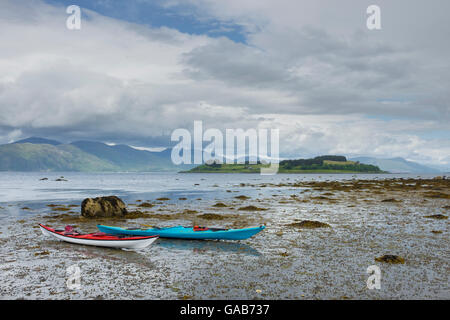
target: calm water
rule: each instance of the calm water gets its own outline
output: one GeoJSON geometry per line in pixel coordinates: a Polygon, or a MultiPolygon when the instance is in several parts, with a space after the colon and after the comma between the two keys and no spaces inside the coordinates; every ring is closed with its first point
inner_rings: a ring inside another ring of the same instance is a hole
{"type": "Polygon", "coordinates": [[[22,202],[32,202],[36,203],[52,201],[78,201],[88,197],[94,197],[106,195],[116,195],[127,201],[132,201],[136,199],[151,199],[162,196],[175,197],[181,196],[189,198],[207,197],[212,198],[219,196],[229,197],[225,191],[244,183],[256,184],[263,183],[274,183],[300,181],[348,180],[353,178],[362,179],[387,179],[396,177],[411,178],[420,177],[425,178],[434,177],[435,175],[401,174],[357,174],[279,174],[271,176],[265,176],[257,174],[205,174],[159,173],[85,173],[63,172],[55,173],[23,172],[0,172],[0,204],[22,202]],[[62,176],[69,181],[54,181],[62,176]],[[41,181],[45,176],[48,180],[41,181]]]}

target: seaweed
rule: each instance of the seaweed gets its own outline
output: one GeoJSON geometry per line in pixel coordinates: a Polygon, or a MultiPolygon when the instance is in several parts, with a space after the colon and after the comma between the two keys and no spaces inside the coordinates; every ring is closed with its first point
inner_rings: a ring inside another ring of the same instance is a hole
{"type": "Polygon", "coordinates": [[[303,228],[311,229],[314,228],[331,228],[331,226],[329,224],[317,221],[308,220],[304,220],[300,222],[295,222],[287,225],[288,227],[303,228]]]}
{"type": "Polygon", "coordinates": [[[251,198],[250,197],[243,195],[238,195],[240,196],[235,196],[234,198],[242,200],[246,200],[251,198]]]}
{"type": "Polygon", "coordinates": [[[227,205],[223,204],[225,203],[219,202],[215,204],[214,203],[213,207],[227,207],[227,205]]]}
{"type": "Polygon", "coordinates": [[[148,202],[144,202],[140,204],[137,206],[139,207],[152,208],[154,205],[148,202]]]}
{"type": "Polygon", "coordinates": [[[423,216],[426,218],[430,218],[437,219],[441,220],[448,219],[448,216],[447,216],[440,214],[437,214],[433,215],[423,216]]]}
{"type": "Polygon", "coordinates": [[[394,198],[389,198],[381,200],[381,202],[401,202],[401,200],[398,200],[394,198]]]}
{"type": "Polygon", "coordinates": [[[244,211],[262,211],[269,210],[265,208],[261,208],[251,205],[243,207],[242,207],[237,210],[244,211]]]}
{"type": "Polygon", "coordinates": [[[446,194],[441,192],[429,192],[424,195],[424,196],[430,198],[435,198],[450,199],[450,194],[446,194]]]}
{"type": "Polygon", "coordinates": [[[35,256],[49,255],[50,253],[50,252],[46,250],[44,251],[34,253],[35,256]]]}
{"type": "Polygon", "coordinates": [[[399,256],[395,255],[383,255],[383,256],[375,258],[375,261],[380,262],[388,263],[393,264],[403,264],[405,263],[405,259],[399,256]]]}
{"type": "Polygon", "coordinates": [[[314,197],[310,197],[310,199],[319,200],[327,200],[332,201],[337,199],[330,198],[323,196],[312,196],[314,197]]]}
{"type": "Polygon", "coordinates": [[[207,214],[203,214],[196,216],[198,217],[207,220],[223,220],[224,218],[224,216],[218,214],[210,213],[205,213],[207,214]]]}

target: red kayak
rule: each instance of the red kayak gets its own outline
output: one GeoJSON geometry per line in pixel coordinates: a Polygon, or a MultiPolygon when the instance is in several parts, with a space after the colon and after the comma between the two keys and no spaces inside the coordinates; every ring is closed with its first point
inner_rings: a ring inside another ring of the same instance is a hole
{"type": "Polygon", "coordinates": [[[154,242],[159,236],[134,236],[112,235],[101,232],[86,234],[81,234],[76,231],[70,226],[66,226],[65,230],[58,230],[39,224],[42,233],[47,236],[54,236],[60,240],[72,243],[105,247],[137,249],[145,248],[154,242]]]}

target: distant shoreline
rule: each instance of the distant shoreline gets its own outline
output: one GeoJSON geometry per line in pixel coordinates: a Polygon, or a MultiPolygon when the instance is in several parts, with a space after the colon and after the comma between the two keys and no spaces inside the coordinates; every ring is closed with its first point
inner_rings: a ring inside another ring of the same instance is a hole
{"type": "MultiPolygon", "coordinates": [[[[276,173],[283,174],[314,174],[318,173],[325,174],[393,174],[390,172],[371,172],[349,171],[338,170],[332,171],[334,170],[326,171],[318,171],[307,170],[303,171],[279,171],[276,173]]],[[[180,171],[177,173],[185,173],[192,174],[202,173],[215,174],[222,174],[226,173],[233,174],[260,174],[260,172],[258,171],[210,171],[207,170],[203,171],[180,171]]]]}

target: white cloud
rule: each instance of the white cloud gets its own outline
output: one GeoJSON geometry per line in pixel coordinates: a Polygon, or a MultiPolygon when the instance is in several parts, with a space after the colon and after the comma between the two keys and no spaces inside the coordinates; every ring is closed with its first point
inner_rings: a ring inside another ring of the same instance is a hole
{"type": "Polygon", "coordinates": [[[161,152],[167,149],[168,148],[161,147],[157,148],[159,147],[150,148],[152,147],[145,147],[129,146],[137,150],[141,150],[153,152],[161,152]]]}

